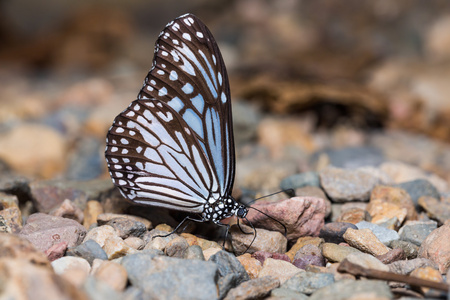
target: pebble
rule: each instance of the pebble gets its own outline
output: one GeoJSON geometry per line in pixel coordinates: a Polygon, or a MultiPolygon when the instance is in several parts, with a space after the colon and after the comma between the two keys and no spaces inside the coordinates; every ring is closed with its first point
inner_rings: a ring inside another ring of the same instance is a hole
{"type": "Polygon", "coordinates": [[[399,240],[400,238],[399,234],[394,230],[388,229],[379,225],[364,221],[357,223],[356,226],[359,229],[370,229],[375,236],[385,245],[388,246],[392,241],[399,240]]]}
{"type": "Polygon", "coordinates": [[[344,238],[347,243],[352,246],[364,252],[369,253],[373,255],[381,255],[386,254],[390,249],[382,243],[380,241],[373,233],[370,229],[361,229],[357,230],[350,228],[344,233],[344,238]]]}
{"type": "Polygon", "coordinates": [[[300,257],[293,260],[295,261],[292,262],[294,266],[298,267],[297,268],[306,270],[309,266],[323,266],[325,265],[323,259],[318,256],[314,255],[304,255],[300,257]]]}
{"type": "Polygon", "coordinates": [[[406,255],[403,249],[399,248],[397,248],[391,250],[385,254],[377,256],[375,257],[383,263],[386,264],[392,263],[392,262],[406,259],[406,255]]]}
{"type": "Polygon", "coordinates": [[[49,214],[53,216],[56,216],[75,220],[79,223],[83,223],[84,215],[83,211],[73,204],[75,203],[68,199],[65,199],[62,203],[54,208],[49,214]]]}
{"type": "Polygon", "coordinates": [[[262,268],[262,265],[260,261],[255,258],[252,257],[250,253],[246,253],[244,254],[237,257],[237,258],[241,264],[242,264],[246,271],[249,276],[250,279],[254,279],[257,278],[259,273],[262,268]]]}
{"type": "Polygon", "coordinates": [[[426,258],[431,260],[436,263],[439,267],[440,272],[443,274],[449,270],[450,266],[450,224],[446,224],[432,231],[426,238],[421,245],[418,252],[418,256],[422,258],[426,258]]]}
{"type": "Polygon", "coordinates": [[[72,187],[69,181],[48,181],[34,181],[30,183],[29,187],[33,203],[38,211],[44,213],[48,213],[57,208],[67,199],[73,202],[74,205],[82,209],[85,208],[87,200],[87,194],[83,190],[72,187]]]}
{"type": "Polygon", "coordinates": [[[332,222],[324,225],[321,229],[319,235],[319,237],[324,239],[325,242],[338,244],[345,241],[343,237],[343,236],[345,232],[348,228],[358,229],[357,226],[351,223],[345,222],[332,222]]]}
{"type": "Polygon", "coordinates": [[[5,226],[9,227],[9,232],[16,234],[20,232],[22,229],[22,223],[23,223],[20,209],[17,207],[10,207],[2,210],[0,210],[0,217],[2,217],[4,221],[5,226]]]}
{"type": "Polygon", "coordinates": [[[302,198],[304,197],[308,197],[321,198],[324,200],[326,208],[325,214],[325,218],[329,217],[331,213],[331,202],[327,197],[323,190],[319,187],[315,186],[304,186],[306,187],[299,188],[295,190],[295,195],[302,198]]]}
{"type": "Polygon", "coordinates": [[[415,259],[398,261],[388,264],[390,271],[399,274],[408,275],[414,270],[418,268],[425,267],[431,267],[437,270],[439,268],[437,264],[431,260],[430,259],[422,258],[417,258],[415,259]]]}
{"type": "Polygon", "coordinates": [[[132,236],[128,237],[129,238],[124,239],[124,241],[127,245],[136,250],[142,250],[145,246],[145,242],[140,238],[132,236]]]}
{"type": "Polygon", "coordinates": [[[283,179],[280,183],[280,189],[283,190],[293,189],[297,189],[305,187],[320,187],[319,173],[315,172],[305,172],[298,174],[292,175],[283,179]]]}
{"type": "Polygon", "coordinates": [[[63,136],[55,130],[45,125],[26,123],[21,123],[7,131],[2,131],[0,138],[0,159],[4,161],[15,171],[21,174],[33,177],[46,178],[53,178],[66,168],[66,142],[63,136]]]}
{"type": "MultiPolygon", "coordinates": [[[[287,244],[287,240],[285,236],[279,232],[271,231],[259,228],[256,228],[256,237],[252,234],[246,234],[241,231],[237,225],[232,225],[229,232],[231,236],[232,240],[232,244],[233,248],[236,253],[242,253],[247,252],[252,253],[257,251],[261,251],[282,253],[286,253],[287,244]]],[[[245,233],[253,232],[253,229],[251,227],[241,224],[240,226],[245,233]]]]}
{"type": "Polygon", "coordinates": [[[269,294],[273,289],[278,288],[280,284],[279,280],[270,276],[261,277],[249,280],[230,290],[224,299],[227,300],[235,300],[258,299],[263,298],[269,294]]]}
{"type": "Polygon", "coordinates": [[[324,220],[326,209],[325,201],[321,198],[307,197],[295,197],[274,203],[257,203],[251,206],[270,216],[271,218],[255,210],[249,210],[247,217],[248,221],[256,227],[262,228],[273,231],[278,231],[284,234],[285,229],[281,226],[280,222],[286,227],[288,240],[294,240],[303,236],[317,236],[321,228],[324,224],[324,220]]]}
{"type": "Polygon", "coordinates": [[[335,300],[358,299],[371,299],[382,300],[393,299],[393,295],[386,282],[375,280],[353,281],[355,280],[341,280],[316,291],[307,299],[312,300],[316,300],[331,299],[335,300]]]}
{"type": "Polygon", "coordinates": [[[416,179],[411,181],[403,182],[393,186],[400,188],[404,190],[409,194],[411,199],[417,208],[418,206],[418,202],[419,198],[423,196],[427,196],[432,197],[438,199],[440,198],[440,194],[436,187],[427,180],[425,179],[416,179]]]}
{"type": "Polygon", "coordinates": [[[428,196],[423,196],[419,198],[418,203],[426,212],[428,216],[432,219],[437,220],[441,224],[443,224],[449,220],[450,220],[450,201],[440,201],[436,198],[428,196]]]}
{"type": "Polygon", "coordinates": [[[354,252],[356,253],[350,253],[345,259],[349,261],[354,264],[358,265],[364,268],[368,268],[383,271],[389,271],[389,267],[373,256],[365,253],[360,253],[354,252]]]}
{"type": "Polygon", "coordinates": [[[393,249],[399,248],[403,250],[405,254],[405,258],[407,259],[411,259],[416,258],[418,254],[419,246],[416,245],[410,242],[399,240],[395,240],[390,243],[389,247],[393,249]]]}
{"type": "Polygon", "coordinates": [[[4,233],[0,233],[0,259],[10,260],[14,259],[26,261],[34,264],[41,267],[50,267],[50,264],[48,260],[46,255],[41,251],[37,250],[31,242],[24,238],[16,235],[4,233]]]}
{"type": "Polygon", "coordinates": [[[302,272],[306,272],[296,267],[290,263],[282,260],[276,260],[268,257],[265,261],[259,273],[258,278],[266,276],[272,276],[278,279],[280,282],[282,284],[290,278],[296,274],[302,272]]]}
{"type": "Polygon", "coordinates": [[[142,217],[131,215],[124,214],[110,213],[103,213],[97,216],[97,222],[101,225],[107,224],[113,220],[118,218],[125,219],[132,221],[137,222],[144,224],[146,229],[151,229],[152,227],[152,223],[148,220],[142,217]]]}
{"type": "Polygon", "coordinates": [[[340,262],[346,258],[346,257],[352,253],[361,253],[361,251],[360,251],[355,248],[339,245],[332,243],[324,243],[322,246],[322,253],[324,257],[328,260],[332,262],[340,262]]]}
{"type": "Polygon", "coordinates": [[[113,236],[106,239],[102,248],[105,252],[109,260],[121,257],[130,254],[136,253],[137,251],[126,244],[121,238],[116,236],[113,236]]]}
{"type": "Polygon", "coordinates": [[[288,255],[279,253],[272,253],[265,251],[256,251],[258,252],[254,252],[251,256],[256,259],[262,264],[264,263],[265,259],[270,258],[283,260],[288,262],[292,262],[291,261],[288,255]]]}
{"type": "Polygon", "coordinates": [[[93,240],[89,239],[90,240],[87,240],[83,243],[75,247],[69,248],[66,254],[68,256],[72,256],[84,258],[86,260],[92,265],[94,259],[108,260],[108,256],[106,253],[98,243],[93,240]]]}
{"type": "Polygon", "coordinates": [[[189,247],[187,240],[180,236],[177,236],[169,242],[166,246],[164,250],[165,255],[172,257],[184,258],[189,247]]]}
{"type": "Polygon", "coordinates": [[[187,233],[182,233],[181,236],[185,238],[188,242],[190,246],[196,245],[200,246],[202,250],[205,250],[209,248],[222,248],[217,242],[197,237],[194,235],[187,233]]]}
{"type": "MultiPolygon", "coordinates": [[[[104,224],[109,225],[113,227],[116,231],[119,236],[123,239],[125,239],[131,236],[138,237],[142,236],[147,230],[146,226],[144,223],[128,218],[119,217],[111,219],[104,224]]],[[[100,223],[99,221],[100,225],[103,225],[100,223]]]]}
{"type": "Polygon", "coordinates": [[[61,275],[67,280],[73,284],[78,287],[82,286],[82,285],[88,276],[90,272],[91,268],[90,264],[85,259],[78,257],[69,256],[65,256],[54,261],[51,264],[56,274],[61,275]]]}
{"type": "Polygon", "coordinates": [[[245,269],[236,257],[232,254],[228,252],[224,251],[220,251],[208,258],[208,261],[213,262],[217,265],[219,278],[217,283],[219,292],[219,298],[223,297],[227,294],[229,290],[240,285],[241,283],[250,279],[245,269]]]}
{"type": "Polygon", "coordinates": [[[397,217],[400,223],[403,221],[401,210],[406,208],[406,220],[417,220],[418,216],[416,211],[415,206],[408,193],[403,189],[394,187],[379,185],[374,188],[370,196],[369,204],[367,210],[373,218],[372,223],[379,223],[387,220],[395,216],[397,217]],[[398,208],[394,211],[397,206],[398,208]]]}
{"type": "Polygon", "coordinates": [[[310,244],[304,246],[298,250],[294,257],[294,261],[295,260],[302,257],[306,255],[316,256],[321,260],[323,261],[323,257],[321,251],[321,250],[318,246],[310,244]]]}
{"type": "Polygon", "coordinates": [[[141,237],[146,244],[144,248],[145,249],[157,249],[163,251],[164,251],[167,245],[170,241],[178,236],[179,235],[175,234],[168,235],[167,231],[162,231],[156,228],[146,233],[141,237]]]}
{"type": "Polygon", "coordinates": [[[271,291],[270,297],[264,299],[269,300],[306,300],[309,298],[308,296],[294,291],[289,289],[283,288],[278,288],[271,291]]]}
{"type": "MultiPolygon", "coordinates": [[[[0,193],[0,208],[5,209],[13,207],[19,207],[19,201],[16,195],[12,195],[1,192],[0,193]]],[[[1,186],[0,189],[1,191],[1,186]]]]}
{"type": "Polygon", "coordinates": [[[203,250],[203,254],[206,261],[208,261],[210,257],[216,254],[217,252],[222,251],[222,248],[218,248],[215,247],[211,248],[210,248],[203,250]]]}
{"type": "Polygon", "coordinates": [[[359,208],[348,208],[350,209],[342,210],[342,211],[340,215],[336,220],[336,222],[342,222],[347,223],[356,224],[363,221],[370,220],[371,220],[371,217],[367,211],[363,209],[359,208]]]}
{"type": "Polygon", "coordinates": [[[350,170],[333,167],[328,167],[320,171],[319,176],[321,185],[330,199],[334,202],[363,201],[367,201],[373,188],[379,183],[379,179],[366,171],[358,169],[350,170]]]}
{"type": "Polygon", "coordinates": [[[103,225],[92,229],[88,231],[84,240],[85,243],[88,240],[92,240],[94,241],[102,247],[104,246],[106,239],[110,238],[111,237],[118,237],[117,233],[113,227],[109,225],[103,225]]]}
{"type": "Polygon", "coordinates": [[[158,256],[154,254],[139,253],[125,256],[121,261],[122,266],[126,269],[130,283],[137,288],[143,291],[145,299],[195,299],[202,300],[217,299],[218,297],[216,282],[218,267],[215,263],[206,261],[194,260],[188,260],[163,256],[158,256]]]}
{"type": "MultiPolygon", "coordinates": [[[[440,272],[440,271],[430,267],[421,267],[423,268],[418,268],[414,270],[410,273],[410,276],[419,278],[436,282],[444,282],[444,280],[440,272]]],[[[430,289],[428,288],[423,288],[422,286],[421,290],[424,294],[425,293],[430,289]]]]}
{"type": "Polygon", "coordinates": [[[404,226],[400,228],[399,233],[401,240],[406,241],[413,243],[418,246],[420,246],[431,232],[437,228],[437,223],[434,221],[407,221],[404,226]]]}
{"type": "Polygon", "coordinates": [[[86,202],[86,206],[84,210],[84,219],[83,226],[87,229],[89,229],[93,224],[97,224],[97,216],[103,213],[103,207],[99,201],[94,200],[90,200],[86,202]]]}
{"type": "Polygon", "coordinates": [[[296,243],[292,246],[288,252],[286,252],[286,253],[292,262],[294,258],[297,251],[306,245],[310,244],[318,247],[321,248],[324,241],[322,238],[316,237],[303,237],[298,239],[297,239],[296,243]]]}
{"type": "Polygon", "coordinates": [[[51,262],[64,256],[68,247],[68,243],[65,241],[61,242],[52,246],[44,252],[47,256],[49,261],[51,262]]]}
{"type": "Polygon", "coordinates": [[[193,245],[188,247],[186,252],[185,253],[185,258],[188,259],[195,259],[204,261],[205,259],[202,248],[200,246],[196,245],[193,245]]]}
{"type": "Polygon", "coordinates": [[[96,268],[93,272],[93,276],[99,280],[107,284],[116,291],[120,292],[124,290],[127,284],[127,274],[126,270],[122,265],[115,262],[107,261],[102,261],[96,268]]]}
{"type": "Polygon", "coordinates": [[[73,220],[60,217],[56,217],[41,213],[35,213],[37,214],[30,215],[22,230],[20,231],[19,236],[26,238],[38,249],[44,252],[55,244],[65,241],[68,243],[68,247],[74,247],[82,242],[86,235],[86,229],[79,223],[73,220]]]}
{"type": "Polygon", "coordinates": [[[296,292],[309,295],[313,293],[319,289],[330,285],[334,283],[334,277],[332,274],[322,273],[305,272],[301,272],[296,274],[290,278],[282,284],[281,288],[284,288],[292,290],[296,292]]]}

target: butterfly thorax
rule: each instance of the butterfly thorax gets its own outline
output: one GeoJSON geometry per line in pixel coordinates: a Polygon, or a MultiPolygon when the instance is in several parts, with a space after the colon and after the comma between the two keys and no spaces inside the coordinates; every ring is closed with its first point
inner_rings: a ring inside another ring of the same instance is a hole
{"type": "Polygon", "coordinates": [[[247,214],[248,210],[245,206],[236,202],[232,197],[226,198],[222,197],[216,200],[211,197],[211,200],[204,204],[204,209],[202,215],[203,221],[212,221],[216,223],[226,218],[230,217],[234,215],[238,216],[240,218],[244,218],[247,214]]]}

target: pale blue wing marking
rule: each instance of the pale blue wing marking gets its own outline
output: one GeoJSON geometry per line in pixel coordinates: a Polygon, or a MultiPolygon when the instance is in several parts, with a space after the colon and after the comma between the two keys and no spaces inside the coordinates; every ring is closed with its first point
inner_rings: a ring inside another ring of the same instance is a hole
{"type": "Polygon", "coordinates": [[[198,114],[197,114],[191,109],[186,109],[185,113],[183,114],[183,118],[186,122],[189,127],[202,138],[204,137],[202,125],[202,121],[198,114]]]}

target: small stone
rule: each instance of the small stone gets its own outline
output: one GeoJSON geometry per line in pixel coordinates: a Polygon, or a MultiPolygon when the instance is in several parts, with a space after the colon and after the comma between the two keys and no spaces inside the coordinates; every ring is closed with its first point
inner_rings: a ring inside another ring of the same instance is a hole
{"type": "Polygon", "coordinates": [[[406,258],[406,256],[404,250],[400,248],[396,248],[391,250],[387,253],[383,255],[377,256],[375,257],[379,260],[384,264],[388,264],[394,262],[394,261],[405,260],[406,258]]]}
{"type": "Polygon", "coordinates": [[[351,170],[349,169],[343,169],[332,167],[327,167],[319,173],[321,185],[322,187],[333,202],[345,202],[358,200],[359,201],[365,201],[369,200],[370,193],[375,186],[379,183],[379,179],[368,172],[364,170],[356,169],[351,170]]]}
{"type": "Polygon", "coordinates": [[[262,265],[260,261],[255,258],[252,257],[250,253],[246,253],[244,254],[237,257],[237,258],[241,264],[242,264],[250,278],[251,279],[257,278],[259,273],[262,268],[262,265]]]}
{"type": "Polygon", "coordinates": [[[63,242],[56,244],[52,246],[44,252],[47,256],[49,261],[51,262],[62,257],[63,257],[66,252],[68,244],[66,241],[63,241],[63,242]]]}
{"type": "Polygon", "coordinates": [[[400,238],[399,234],[394,230],[391,230],[375,224],[368,222],[363,221],[358,223],[357,222],[356,227],[359,229],[370,229],[375,236],[385,245],[389,245],[392,241],[399,240],[400,238]]]}
{"type": "Polygon", "coordinates": [[[157,249],[163,251],[164,251],[167,245],[171,240],[175,239],[178,235],[176,234],[172,234],[168,235],[167,231],[162,231],[156,228],[146,233],[142,236],[142,238],[146,244],[144,248],[145,249],[157,249]]]}
{"type": "Polygon", "coordinates": [[[393,228],[396,229],[401,225],[406,218],[408,213],[406,208],[402,208],[396,204],[386,202],[383,200],[377,199],[373,200],[368,208],[371,211],[368,211],[370,216],[370,222],[376,224],[380,224],[380,227],[382,224],[391,223],[394,221],[393,228]]]}
{"type": "Polygon", "coordinates": [[[324,241],[322,238],[314,237],[301,237],[303,238],[299,238],[296,242],[286,254],[287,254],[291,261],[293,261],[294,257],[297,252],[297,251],[306,245],[310,244],[318,247],[321,248],[324,241]]]}
{"type": "Polygon", "coordinates": [[[342,222],[356,224],[363,221],[370,220],[371,220],[371,217],[367,211],[363,209],[359,208],[352,208],[342,211],[341,215],[336,219],[336,222],[342,222]]]}
{"type": "MultiPolygon", "coordinates": [[[[109,213],[103,213],[99,215],[98,214],[97,221],[99,225],[103,225],[108,223],[114,219],[121,218],[123,218],[131,221],[138,222],[144,224],[145,228],[148,229],[152,228],[152,223],[148,220],[144,218],[132,215],[123,214],[109,213]]],[[[172,231],[171,229],[169,232],[172,231]]]]}
{"type": "Polygon", "coordinates": [[[95,200],[89,200],[91,201],[87,201],[85,210],[84,211],[84,219],[83,226],[87,229],[89,229],[91,225],[96,224],[98,215],[99,215],[103,213],[103,208],[100,202],[99,202],[95,200]]]}
{"type": "Polygon", "coordinates": [[[346,222],[331,222],[333,223],[328,223],[324,225],[320,231],[319,237],[324,239],[325,242],[338,244],[345,241],[344,240],[343,235],[348,228],[359,229],[354,224],[346,222]]]}
{"type": "Polygon", "coordinates": [[[196,245],[191,245],[193,246],[189,246],[185,254],[185,258],[188,259],[195,259],[202,260],[204,261],[205,259],[202,248],[200,246],[196,245]]]}
{"type": "Polygon", "coordinates": [[[341,280],[316,291],[307,299],[312,300],[316,300],[331,299],[335,300],[358,299],[369,299],[384,300],[393,299],[393,295],[389,287],[386,282],[375,280],[365,280],[361,281],[347,280],[341,280]]]}
{"type": "Polygon", "coordinates": [[[272,276],[278,279],[282,285],[286,280],[287,280],[296,274],[302,272],[306,272],[300,269],[299,269],[290,263],[282,260],[276,260],[268,257],[265,261],[260,272],[259,273],[258,278],[266,276],[272,276]]]}
{"type": "Polygon", "coordinates": [[[225,251],[220,251],[210,257],[208,261],[213,262],[217,264],[219,278],[218,282],[219,296],[220,298],[226,295],[229,290],[239,285],[243,282],[249,280],[249,277],[245,269],[236,257],[230,253],[225,251]]]}
{"type": "MultiPolygon", "coordinates": [[[[12,195],[0,192],[0,210],[3,209],[14,207],[19,207],[19,201],[17,196],[16,195],[12,195]]],[[[1,186],[0,189],[1,191],[1,186]]]]}
{"type": "Polygon", "coordinates": [[[400,239],[402,240],[411,242],[418,246],[420,246],[431,232],[437,228],[437,223],[434,221],[408,221],[399,231],[400,239]]]}
{"type": "Polygon", "coordinates": [[[324,224],[324,220],[326,209],[325,201],[321,198],[307,197],[294,197],[280,202],[267,204],[257,203],[251,206],[270,216],[271,218],[255,210],[250,209],[247,217],[248,221],[256,227],[262,228],[273,231],[278,231],[284,234],[284,227],[281,226],[280,222],[286,227],[288,240],[295,240],[300,237],[305,236],[318,236],[320,229],[324,224]],[[274,219],[279,221],[278,223],[274,219]]]}
{"type": "Polygon", "coordinates": [[[222,251],[222,248],[218,248],[212,247],[214,248],[210,248],[203,250],[203,254],[205,258],[206,261],[208,261],[210,257],[214,255],[220,251],[222,251]]]}
{"type": "Polygon", "coordinates": [[[409,195],[406,191],[400,188],[379,185],[375,187],[372,191],[367,209],[373,219],[372,220],[373,223],[380,223],[382,220],[385,221],[395,216],[398,218],[400,223],[403,221],[401,210],[406,208],[406,220],[417,220],[417,215],[414,204],[409,195]],[[399,207],[395,211],[394,210],[395,207],[399,207]]]}
{"type": "Polygon", "coordinates": [[[317,172],[305,172],[298,174],[292,175],[283,179],[280,184],[280,188],[281,190],[296,189],[302,188],[308,186],[320,187],[320,183],[319,176],[317,172]]]}
{"type": "Polygon", "coordinates": [[[116,291],[120,292],[124,290],[127,284],[127,273],[125,268],[121,265],[117,263],[109,261],[103,261],[96,269],[93,274],[97,279],[107,284],[116,291]]]}
{"type": "Polygon", "coordinates": [[[93,240],[89,239],[90,240],[87,240],[83,243],[75,247],[71,248],[67,251],[67,256],[72,256],[84,258],[86,260],[92,265],[94,259],[108,260],[108,257],[106,253],[98,243],[93,240]]]}
{"type": "Polygon", "coordinates": [[[166,246],[164,251],[167,256],[180,258],[184,258],[187,250],[189,246],[188,242],[183,237],[179,236],[177,236],[177,237],[171,240],[166,246]]]}
{"type": "Polygon", "coordinates": [[[265,276],[247,281],[234,288],[232,288],[224,299],[227,300],[236,300],[257,299],[262,298],[268,295],[273,289],[278,288],[280,284],[279,280],[270,276],[265,276]]]}
{"type": "Polygon", "coordinates": [[[120,237],[114,236],[110,237],[105,240],[103,248],[106,253],[109,260],[121,257],[130,254],[136,253],[136,250],[128,246],[120,237]]]}
{"type": "Polygon", "coordinates": [[[427,258],[435,262],[439,267],[439,272],[443,273],[447,272],[450,267],[450,224],[446,224],[432,231],[423,242],[420,247],[418,254],[418,256],[423,258],[427,258]]]}
{"type": "MultiPolygon", "coordinates": [[[[429,267],[425,267],[421,268],[418,268],[414,270],[410,273],[410,276],[420,278],[426,280],[443,283],[444,281],[442,276],[440,272],[437,270],[433,268],[429,267]]],[[[422,287],[421,289],[423,293],[425,293],[430,289],[428,288],[424,288],[422,287]]]]}
{"type": "Polygon", "coordinates": [[[31,242],[26,239],[22,237],[10,234],[4,233],[0,233],[0,259],[11,260],[15,259],[30,262],[38,266],[43,267],[50,267],[50,264],[45,253],[36,249],[31,242]]]}
{"type": "Polygon", "coordinates": [[[213,241],[211,241],[197,237],[194,235],[187,233],[182,233],[181,236],[185,238],[188,242],[190,246],[197,245],[199,245],[203,251],[209,248],[222,248],[217,242],[213,241]]]}
{"type": "Polygon", "coordinates": [[[35,247],[44,252],[52,246],[60,243],[65,240],[68,244],[68,247],[76,246],[82,242],[86,235],[86,231],[84,227],[74,220],[38,213],[28,216],[27,222],[19,234],[20,236],[25,238],[32,242],[35,247]]]}
{"type": "Polygon", "coordinates": [[[271,291],[270,297],[265,298],[265,300],[307,300],[309,297],[306,295],[299,293],[296,292],[292,290],[284,288],[278,288],[271,291]]]}
{"type": "Polygon", "coordinates": [[[113,227],[121,238],[125,239],[131,236],[139,237],[143,235],[146,231],[147,229],[145,225],[141,222],[133,220],[128,218],[118,217],[119,218],[114,218],[105,223],[107,224],[105,225],[109,225],[113,227]]]}
{"type": "Polygon", "coordinates": [[[428,196],[423,196],[419,198],[418,203],[427,213],[430,218],[436,220],[440,223],[443,224],[450,219],[450,201],[440,201],[436,198],[428,196]]]}
{"type": "MultiPolygon", "coordinates": [[[[253,234],[246,234],[241,231],[237,225],[232,225],[229,232],[232,238],[232,243],[234,251],[238,253],[248,252],[251,253],[258,251],[262,251],[282,253],[286,252],[287,240],[285,236],[279,232],[269,231],[264,229],[256,228],[256,239],[253,234]]],[[[251,227],[241,224],[240,226],[245,233],[253,232],[253,229],[251,227]]]]}
{"type": "Polygon", "coordinates": [[[257,259],[262,264],[264,263],[265,259],[270,258],[283,260],[289,262],[291,262],[290,258],[285,254],[276,253],[272,253],[264,251],[258,251],[256,252],[255,252],[251,255],[252,257],[257,259]]]}
{"type": "Polygon", "coordinates": [[[360,251],[356,249],[351,247],[338,245],[333,243],[324,243],[322,246],[322,253],[325,258],[332,262],[340,262],[346,258],[349,254],[354,253],[360,253],[360,251]]]}
{"type": "Polygon", "coordinates": [[[349,228],[344,234],[344,238],[348,244],[364,252],[369,253],[373,255],[381,255],[386,254],[389,250],[389,248],[379,241],[377,237],[373,233],[370,229],[364,229],[356,230],[349,228]]]}
{"type": "Polygon", "coordinates": [[[416,207],[418,206],[418,201],[420,197],[426,196],[438,199],[440,198],[440,194],[436,187],[427,180],[425,179],[417,179],[415,180],[409,181],[394,185],[396,187],[398,187],[406,191],[410,196],[412,200],[416,207]]]}
{"type": "Polygon", "coordinates": [[[126,256],[122,259],[121,263],[127,271],[129,280],[132,285],[144,291],[146,299],[186,299],[209,300],[218,298],[218,293],[216,283],[218,268],[215,263],[207,261],[181,259],[170,257],[153,255],[153,254],[138,253],[126,256]]]}
{"type": "Polygon", "coordinates": [[[145,242],[140,238],[131,236],[125,239],[124,240],[124,241],[127,245],[136,250],[142,250],[145,246],[145,242]]]}
{"type": "Polygon", "coordinates": [[[439,268],[437,264],[434,262],[428,259],[422,258],[417,258],[415,259],[398,261],[388,264],[390,271],[399,274],[408,275],[414,270],[418,268],[425,267],[431,267],[437,270],[439,268]]]}
{"type": "Polygon", "coordinates": [[[418,246],[410,242],[399,240],[395,240],[390,243],[389,247],[393,249],[399,248],[403,250],[405,254],[405,258],[408,259],[413,259],[417,257],[419,248],[418,246]]]}
{"type": "Polygon", "coordinates": [[[303,269],[310,265],[320,266],[324,266],[325,265],[325,261],[320,249],[317,246],[309,244],[311,245],[306,245],[297,251],[297,252],[294,257],[293,264],[297,267],[303,269]]]}
{"type": "Polygon", "coordinates": [[[84,239],[84,243],[88,240],[93,240],[97,243],[102,247],[104,246],[105,242],[105,240],[111,237],[118,237],[117,233],[113,227],[108,225],[104,225],[97,227],[90,230],[89,231],[84,239]]]}
{"type": "Polygon", "coordinates": [[[22,217],[20,209],[17,207],[9,207],[11,208],[6,208],[2,210],[0,210],[0,215],[4,220],[6,226],[9,227],[11,232],[14,233],[19,233],[22,229],[22,217]]]}
{"type": "Polygon", "coordinates": [[[51,263],[52,266],[56,274],[61,275],[67,280],[76,286],[80,287],[84,282],[89,274],[91,268],[89,263],[85,259],[78,257],[67,256],[56,260],[51,263]]]}
{"type": "Polygon", "coordinates": [[[383,271],[389,271],[389,267],[373,256],[365,253],[350,253],[345,259],[354,264],[361,266],[361,267],[383,271]]]}
{"type": "Polygon", "coordinates": [[[297,292],[309,295],[313,293],[317,290],[326,286],[333,284],[335,280],[333,274],[319,273],[305,272],[301,272],[296,274],[283,283],[282,288],[286,288],[297,292]]]}
{"type": "Polygon", "coordinates": [[[68,199],[65,199],[62,203],[56,206],[49,214],[53,216],[56,216],[70,219],[74,220],[79,223],[83,223],[84,215],[82,210],[74,205],[74,203],[68,199]]]}

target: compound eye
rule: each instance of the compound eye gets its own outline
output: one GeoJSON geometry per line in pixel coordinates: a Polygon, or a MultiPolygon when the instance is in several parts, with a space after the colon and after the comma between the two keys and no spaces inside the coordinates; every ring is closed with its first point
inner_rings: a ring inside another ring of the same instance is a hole
{"type": "Polygon", "coordinates": [[[247,214],[248,213],[248,209],[244,206],[240,206],[237,211],[236,215],[240,218],[244,218],[247,214]]]}

